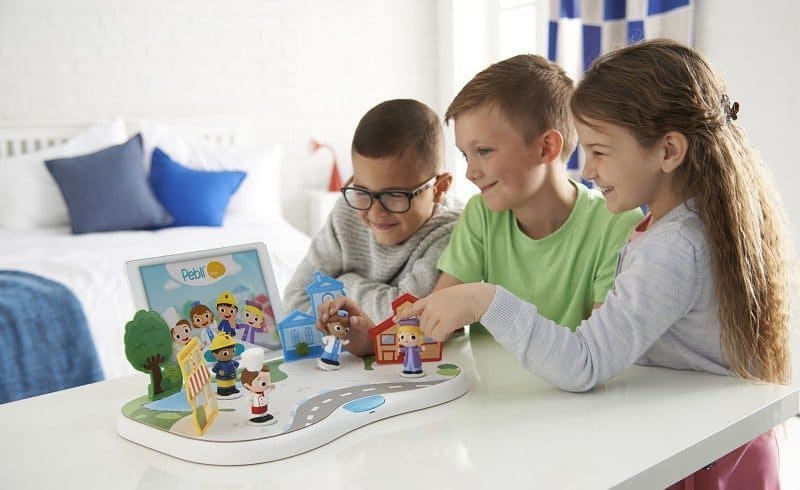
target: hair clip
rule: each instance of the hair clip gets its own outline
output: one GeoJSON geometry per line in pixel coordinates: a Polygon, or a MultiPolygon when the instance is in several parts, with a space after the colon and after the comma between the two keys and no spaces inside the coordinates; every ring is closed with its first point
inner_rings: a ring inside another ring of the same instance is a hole
{"type": "Polygon", "coordinates": [[[740,107],[739,103],[735,101],[731,104],[730,100],[727,94],[723,94],[721,100],[723,111],[725,115],[726,120],[726,124],[729,124],[731,120],[737,120],[740,107]]]}

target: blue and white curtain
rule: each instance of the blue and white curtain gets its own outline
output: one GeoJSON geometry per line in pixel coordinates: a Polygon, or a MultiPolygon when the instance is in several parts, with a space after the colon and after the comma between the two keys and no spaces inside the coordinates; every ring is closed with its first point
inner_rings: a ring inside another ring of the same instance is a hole
{"type": "MultiPolygon", "coordinates": [[[[548,54],[549,60],[559,63],[576,83],[581,79],[583,73],[599,55],[627,43],[656,38],[670,38],[691,46],[694,42],[694,11],[693,0],[550,0],[550,12],[548,54]]],[[[573,178],[580,180],[580,159],[577,150],[570,159],[568,167],[573,178]]]]}

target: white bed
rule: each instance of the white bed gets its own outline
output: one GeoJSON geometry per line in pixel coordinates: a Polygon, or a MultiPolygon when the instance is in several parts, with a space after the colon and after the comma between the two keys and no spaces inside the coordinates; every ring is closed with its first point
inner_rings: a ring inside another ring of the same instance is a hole
{"type": "MultiPolygon", "coordinates": [[[[126,231],[72,235],[67,225],[21,229],[0,227],[0,269],[20,270],[40,275],[62,283],[72,290],[83,306],[106,379],[111,379],[133,372],[124,355],[123,335],[125,323],[132,318],[134,311],[124,271],[124,264],[128,260],[259,241],[267,245],[278,285],[281,292],[308,248],[309,238],[279,216],[237,216],[226,216],[223,227],[191,227],[169,228],[156,231],[126,231]]],[[[63,141],[69,134],[69,129],[40,127],[33,131],[0,129],[0,157],[20,154],[63,141]]],[[[195,131],[212,141],[226,143],[236,141],[236,133],[223,125],[213,127],[195,124],[195,131]]],[[[44,297],[42,308],[47,307],[44,297]]]]}

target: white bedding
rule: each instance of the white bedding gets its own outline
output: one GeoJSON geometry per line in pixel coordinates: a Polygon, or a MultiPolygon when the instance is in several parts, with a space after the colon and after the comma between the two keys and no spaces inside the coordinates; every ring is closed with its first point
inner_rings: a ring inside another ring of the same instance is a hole
{"type": "Polygon", "coordinates": [[[124,356],[124,326],[133,316],[134,310],[124,271],[124,263],[129,260],[260,241],[266,244],[270,254],[274,273],[281,294],[291,275],[307,251],[310,239],[280,218],[259,218],[258,222],[228,219],[222,228],[193,227],[173,228],[150,232],[138,231],[70,235],[68,227],[25,230],[0,229],[0,268],[25,271],[43,276],[59,282],[70,288],[82,303],[106,378],[111,379],[135,372],[124,356]]]}

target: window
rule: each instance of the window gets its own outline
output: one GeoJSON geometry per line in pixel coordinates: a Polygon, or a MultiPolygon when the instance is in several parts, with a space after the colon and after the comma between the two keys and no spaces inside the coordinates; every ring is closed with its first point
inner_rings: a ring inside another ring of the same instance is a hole
{"type": "Polygon", "coordinates": [[[381,336],[381,345],[394,345],[395,343],[395,335],[393,334],[384,334],[382,335],[381,336]]]}
{"type": "Polygon", "coordinates": [[[499,0],[498,11],[498,28],[497,32],[498,52],[498,59],[504,59],[522,53],[536,53],[537,25],[536,1],[528,0],[499,0]]]}
{"type": "MultiPolygon", "coordinates": [[[[452,99],[473,76],[491,64],[518,54],[532,53],[547,57],[548,22],[550,2],[539,0],[441,0],[439,11],[441,17],[440,56],[440,114],[444,114],[452,99]]],[[[445,131],[447,168],[454,174],[452,194],[464,202],[478,192],[477,188],[465,178],[467,163],[456,148],[451,124],[445,131]]]]}

